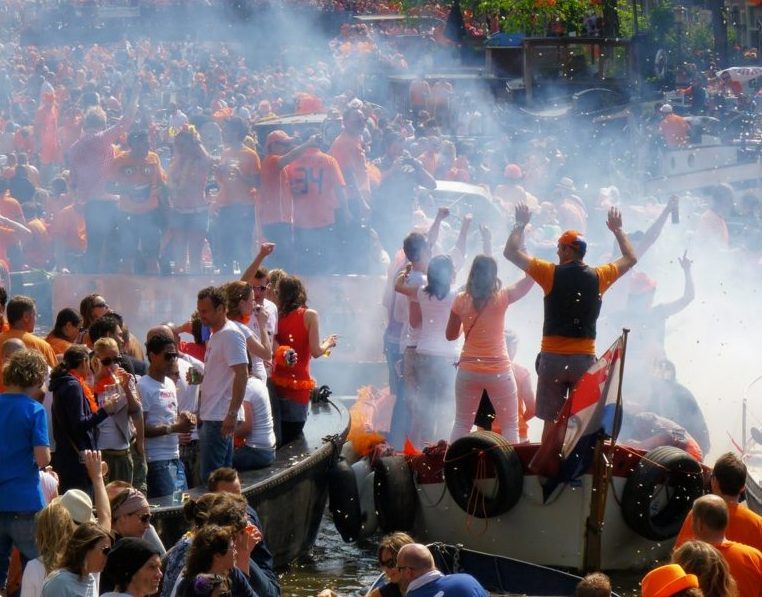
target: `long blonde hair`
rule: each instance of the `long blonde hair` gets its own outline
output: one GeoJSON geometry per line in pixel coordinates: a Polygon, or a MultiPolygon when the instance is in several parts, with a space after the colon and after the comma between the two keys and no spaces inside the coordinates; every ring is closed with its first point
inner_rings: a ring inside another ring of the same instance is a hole
{"type": "Polygon", "coordinates": [[[738,597],[739,593],[735,581],[732,577],[726,561],[722,554],[713,546],[702,541],[692,540],[684,543],[673,553],[672,561],[680,565],[687,573],[694,574],[698,577],[700,587],[705,597],[738,597]]]}
{"type": "Polygon", "coordinates": [[[74,521],[66,508],[61,503],[51,503],[36,514],[35,541],[44,567],[47,574],[59,567],[59,561],[70,537],[76,528],[74,521]]]}

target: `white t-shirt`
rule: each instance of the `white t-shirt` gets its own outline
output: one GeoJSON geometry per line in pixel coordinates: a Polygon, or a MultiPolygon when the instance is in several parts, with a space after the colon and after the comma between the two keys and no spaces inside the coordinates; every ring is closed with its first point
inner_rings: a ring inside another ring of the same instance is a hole
{"type": "Polygon", "coordinates": [[[245,401],[251,404],[253,419],[252,428],[246,439],[246,445],[251,447],[262,448],[270,448],[275,446],[276,439],[273,427],[273,421],[269,396],[265,382],[255,377],[250,377],[247,382],[245,397],[245,401]]]}
{"type": "MultiPolygon", "coordinates": [[[[144,418],[146,426],[168,425],[173,423],[177,420],[178,412],[178,404],[175,384],[169,377],[165,377],[163,382],[159,382],[149,375],[145,375],[139,380],[138,385],[142,401],[144,418]]],[[[179,459],[179,443],[177,434],[172,433],[167,435],[145,438],[145,452],[147,462],[179,459]]]]}
{"type": "Polygon", "coordinates": [[[252,373],[261,379],[265,379],[264,374],[264,365],[261,359],[248,350],[248,342],[250,338],[254,338],[255,340],[259,341],[258,333],[255,335],[254,331],[248,325],[238,321],[234,321],[235,324],[244,336],[247,343],[247,352],[252,368],[252,373]]]}
{"type": "Polygon", "coordinates": [[[453,289],[441,300],[428,295],[421,286],[418,290],[417,298],[421,309],[422,319],[416,352],[420,354],[435,356],[451,357],[455,361],[459,352],[459,346],[457,341],[448,341],[445,336],[445,332],[452,304],[457,293],[453,289]]]}
{"type": "MultiPolygon", "coordinates": [[[[119,398],[117,405],[118,410],[113,414],[104,419],[98,426],[98,449],[117,450],[124,450],[130,447],[129,439],[131,439],[130,420],[127,407],[128,405],[126,394],[120,384],[113,384],[118,387],[119,398]]],[[[102,408],[106,393],[102,392],[97,395],[97,402],[102,408]]]]}
{"type": "MultiPolygon", "coordinates": [[[[192,367],[203,373],[204,371],[204,363],[189,355],[181,353],[178,363],[179,379],[175,385],[178,405],[177,407],[178,413],[184,411],[197,413],[198,408],[199,384],[192,385],[188,383],[186,377],[187,373],[192,367]]],[[[191,436],[191,440],[198,440],[198,435],[197,427],[194,427],[191,436]]]]}
{"type": "Polygon", "coordinates": [[[42,586],[46,576],[44,565],[39,557],[28,561],[23,572],[21,587],[20,597],[40,597],[42,590],[42,586]]]}
{"type": "Polygon", "coordinates": [[[202,421],[224,421],[230,406],[234,374],[232,367],[236,365],[247,364],[248,362],[245,337],[236,324],[228,320],[222,328],[211,335],[206,345],[204,378],[200,388],[199,407],[199,413],[202,421]]]}
{"type": "MultiPolygon", "coordinates": [[[[409,303],[410,299],[403,295],[399,295],[395,304],[395,309],[401,308],[402,313],[395,313],[395,319],[402,322],[403,325],[401,333],[400,348],[403,353],[406,348],[417,346],[420,328],[413,328],[409,322],[409,303]]],[[[426,284],[426,277],[421,271],[411,270],[407,278],[406,286],[416,288],[420,288],[426,284]]]]}
{"type": "MultiPolygon", "coordinates": [[[[277,306],[270,300],[264,299],[262,307],[267,315],[266,326],[266,330],[272,347],[273,339],[277,331],[278,313],[277,306]]],[[[255,376],[264,381],[271,373],[271,362],[264,362],[260,357],[252,357],[252,371],[255,376]]],[[[249,328],[253,331],[255,338],[260,339],[260,334],[258,320],[253,313],[248,324],[249,328]]]]}

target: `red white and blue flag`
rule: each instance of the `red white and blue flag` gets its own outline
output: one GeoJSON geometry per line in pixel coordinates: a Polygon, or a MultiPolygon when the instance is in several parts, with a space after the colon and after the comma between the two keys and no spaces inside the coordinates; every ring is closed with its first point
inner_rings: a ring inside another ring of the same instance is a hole
{"type": "Polygon", "coordinates": [[[624,336],[620,336],[612,345],[581,377],[572,390],[547,441],[542,444],[529,465],[533,472],[560,482],[575,479],[588,469],[592,461],[595,444],[601,433],[615,441],[621,426],[622,408],[618,390],[620,386],[621,366],[624,350],[624,336]]]}

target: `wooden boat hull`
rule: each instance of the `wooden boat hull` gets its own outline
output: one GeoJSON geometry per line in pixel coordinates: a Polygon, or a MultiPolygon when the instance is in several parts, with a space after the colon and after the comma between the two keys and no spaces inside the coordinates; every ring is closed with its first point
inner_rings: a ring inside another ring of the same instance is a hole
{"type": "MultiPolygon", "coordinates": [[[[327,474],[334,464],[349,431],[350,418],[347,409],[339,402],[330,402],[313,405],[302,437],[278,450],[275,463],[269,468],[240,473],[244,496],[259,515],[263,526],[263,534],[273,555],[276,568],[281,568],[308,551],[315,542],[326,505],[328,492],[327,474]]],[[[168,497],[149,500],[152,508],[152,519],[165,545],[172,546],[189,527],[183,515],[183,506],[168,497]]],[[[203,487],[191,491],[192,496],[203,494],[203,487]]]]}

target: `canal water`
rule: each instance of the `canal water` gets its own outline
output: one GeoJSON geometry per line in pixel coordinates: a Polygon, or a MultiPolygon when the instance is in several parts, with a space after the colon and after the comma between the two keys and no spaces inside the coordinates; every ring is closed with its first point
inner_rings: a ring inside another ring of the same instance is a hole
{"type": "MultiPolygon", "coordinates": [[[[363,541],[352,544],[344,543],[334,526],[329,513],[325,514],[316,543],[310,555],[303,557],[281,575],[282,597],[312,597],[325,588],[331,588],[342,597],[362,597],[379,573],[376,555],[376,547],[381,537],[381,533],[363,541]]],[[[644,573],[619,573],[611,576],[615,591],[622,597],[639,597],[638,581],[644,573]]]]}

